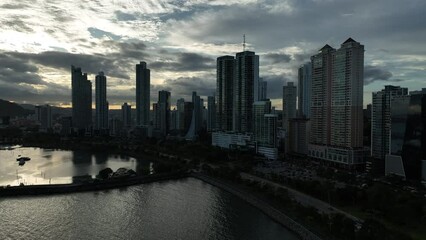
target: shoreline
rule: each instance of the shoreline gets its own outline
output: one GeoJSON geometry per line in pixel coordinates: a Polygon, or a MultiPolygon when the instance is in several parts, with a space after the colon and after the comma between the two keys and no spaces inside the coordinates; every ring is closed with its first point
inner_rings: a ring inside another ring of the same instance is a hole
{"type": "Polygon", "coordinates": [[[45,185],[14,186],[10,187],[0,188],[0,198],[27,196],[49,195],[58,194],[78,193],[79,192],[98,191],[121,188],[135,185],[188,178],[194,178],[216,187],[237,197],[248,203],[261,211],[266,215],[279,224],[295,234],[303,240],[320,240],[322,239],[294,220],[281,211],[274,208],[274,207],[246,191],[237,188],[219,179],[208,176],[204,174],[196,173],[178,172],[176,173],[156,174],[152,175],[131,177],[123,179],[113,179],[90,183],[57,184],[45,185]]]}
{"type": "MultiPolygon", "coordinates": [[[[29,196],[59,194],[63,194],[93,191],[98,191],[121,188],[141,184],[182,179],[191,177],[199,180],[216,187],[237,197],[248,203],[262,212],[280,225],[297,235],[300,239],[309,240],[321,240],[321,238],[288,216],[283,212],[278,210],[268,203],[256,196],[245,190],[232,185],[221,179],[211,177],[205,174],[183,171],[171,173],[159,173],[151,175],[138,176],[81,183],[61,184],[39,185],[14,186],[4,187],[0,187],[0,199],[4,197],[29,196]]],[[[115,154],[123,154],[137,159],[143,156],[148,157],[152,160],[162,162],[157,156],[149,154],[134,151],[134,149],[115,149],[115,154]]],[[[42,146],[34,144],[22,144],[22,147],[34,147],[51,148],[65,150],[76,150],[76,145],[69,147],[55,146],[42,146]]],[[[88,147],[80,144],[79,149],[88,147]]]]}
{"type": "Polygon", "coordinates": [[[291,218],[281,211],[274,208],[274,207],[248,192],[237,188],[219,179],[208,176],[204,174],[195,173],[191,173],[189,176],[197,179],[221,189],[224,190],[248,203],[261,211],[266,215],[287,229],[293,232],[299,237],[304,240],[321,240],[321,238],[312,232],[296,221],[291,218]]]}
{"type": "Polygon", "coordinates": [[[93,191],[97,191],[120,188],[141,184],[148,183],[165,181],[170,180],[175,180],[183,178],[188,177],[188,173],[184,172],[177,172],[173,173],[163,173],[150,175],[104,180],[85,183],[56,184],[38,185],[14,186],[4,187],[0,188],[0,197],[21,196],[45,195],[58,194],[65,194],[69,193],[93,191]]]}

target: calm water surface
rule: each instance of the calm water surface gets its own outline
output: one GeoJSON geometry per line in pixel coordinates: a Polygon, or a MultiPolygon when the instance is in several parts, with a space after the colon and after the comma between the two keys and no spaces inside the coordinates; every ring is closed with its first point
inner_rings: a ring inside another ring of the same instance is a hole
{"type": "Polygon", "coordinates": [[[115,171],[121,167],[135,170],[150,167],[150,162],[136,159],[130,157],[110,154],[102,152],[96,153],[92,153],[85,151],[73,151],[23,147],[15,146],[9,151],[3,146],[0,150],[0,186],[11,185],[18,185],[23,182],[26,185],[36,184],[63,183],[69,183],[73,182],[73,177],[80,176],[89,175],[93,177],[98,174],[100,170],[108,167],[115,171]],[[16,160],[19,155],[32,158],[22,166],[19,166],[16,160]]]}
{"type": "Polygon", "coordinates": [[[241,239],[246,240],[263,239],[282,239],[293,240],[298,239],[295,235],[275,222],[260,211],[238,198],[213,186],[192,178],[182,180],[162,182],[128,187],[124,189],[118,189],[100,192],[91,192],[35,197],[0,198],[0,239],[150,239],[193,239],[197,240],[206,239],[241,239]]]}

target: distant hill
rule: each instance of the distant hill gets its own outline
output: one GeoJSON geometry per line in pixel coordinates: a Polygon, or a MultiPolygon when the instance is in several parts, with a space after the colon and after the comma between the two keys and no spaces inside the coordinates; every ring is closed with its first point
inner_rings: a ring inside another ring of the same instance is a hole
{"type": "Polygon", "coordinates": [[[0,99],[0,117],[5,116],[15,117],[18,116],[26,116],[34,113],[35,112],[24,108],[18,104],[4,100],[0,99]]]}
{"type": "Polygon", "coordinates": [[[33,110],[34,112],[35,108],[35,105],[29,104],[19,104],[20,106],[27,110],[33,110]]]}

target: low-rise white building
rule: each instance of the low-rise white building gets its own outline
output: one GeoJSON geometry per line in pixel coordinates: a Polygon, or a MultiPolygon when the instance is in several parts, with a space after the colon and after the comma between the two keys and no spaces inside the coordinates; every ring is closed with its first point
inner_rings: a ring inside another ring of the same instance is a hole
{"type": "Polygon", "coordinates": [[[215,146],[228,149],[232,146],[247,146],[249,142],[253,141],[252,140],[252,136],[249,134],[245,134],[230,132],[213,132],[212,135],[212,145],[215,146]]]}

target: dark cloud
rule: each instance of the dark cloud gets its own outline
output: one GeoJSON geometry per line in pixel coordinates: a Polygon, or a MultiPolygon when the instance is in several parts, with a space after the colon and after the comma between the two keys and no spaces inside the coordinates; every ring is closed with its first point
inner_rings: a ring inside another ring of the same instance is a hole
{"type": "Polygon", "coordinates": [[[145,50],[147,49],[147,46],[142,42],[119,42],[121,43],[116,43],[118,46],[120,51],[120,55],[131,58],[140,59],[138,60],[148,57],[148,55],[145,50]]]}
{"type": "MultiPolygon", "coordinates": [[[[193,53],[176,53],[176,59],[171,61],[165,60],[167,61],[157,61],[150,64],[153,69],[173,71],[200,71],[211,70],[215,68],[215,60],[211,58],[203,56],[199,54],[193,53]]],[[[172,52],[172,57],[174,57],[172,52]]]]}
{"type": "Polygon", "coordinates": [[[0,6],[0,8],[7,9],[22,9],[26,7],[28,5],[22,4],[4,4],[0,6]]]}
{"type": "Polygon", "coordinates": [[[157,95],[158,95],[158,91],[165,90],[172,92],[172,98],[175,100],[182,97],[188,100],[191,98],[192,91],[196,91],[198,95],[203,96],[210,96],[215,93],[216,87],[216,81],[214,76],[206,76],[205,78],[195,77],[180,77],[176,79],[169,79],[165,80],[163,84],[159,85],[153,85],[151,88],[151,95],[155,98],[151,98],[155,100],[157,95]]]}
{"type": "Polygon", "coordinates": [[[137,20],[136,16],[135,16],[131,14],[125,13],[121,11],[116,11],[114,12],[118,21],[132,21],[137,20]]]}
{"type": "Polygon", "coordinates": [[[287,63],[291,61],[291,55],[283,53],[268,53],[263,55],[263,57],[270,60],[273,63],[271,64],[283,63],[287,63]]]}
{"type": "Polygon", "coordinates": [[[119,78],[130,79],[130,78],[124,68],[121,67],[123,63],[123,59],[119,58],[108,57],[100,54],[96,55],[78,54],[74,54],[65,52],[51,51],[45,51],[47,52],[36,53],[38,54],[28,53],[9,52],[5,54],[12,56],[16,60],[22,61],[28,63],[35,63],[46,66],[60,69],[69,70],[71,65],[82,66],[83,71],[94,74],[100,71],[104,71],[108,76],[119,78]]]}
{"type": "Polygon", "coordinates": [[[283,87],[289,80],[290,82],[289,78],[284,75],[267,75],[262,77],[264,82],[265,80],[267,83],[267,98],[272,99],[282,99],[283,89],[283,87]]]}
{"type": "Polygon", "coordinates": [[[26,24],[25,22],[20,19],[19,20],[19,16],[16,16],[13,20],[5,21],[1,22],[2,25],[8,27],[8,28],[12,28],[17,31],[26,33],[30,33],[33,32],[33,29],[26,24]]]}
{"type": "Polygon", "coordinates": [[[18,85],[13,82],[4,82],[0,77],[0,95],[2,99],[4,99],[19,102],[28,102],[36,104],[47,103],[59,103],[65,99],[63,97],[70,96],[70,90],[63,86],[55,84],[44,82],[42,83],[47,87],[47,91],[43,91],[39,90],[32,85],[18,85]]]}
{"type": "Polygon", "coordinates": [[[92,27],[90,27],[86,30],[88,30],[92,37],[96,38],[100,38],[107,37],[113,40],[117,40],[116,41],[121,39],[121,36],[114,34],[110,32],[104,31],[100,29],[92,27]]]}
{"type": "Polygon", "coordinates": [[[375,81],[386,80],[390,80],[393,75],[390,71],[386,70],[376,66],[365,66],[364,69],[364,85],[367,85],[375,81]]]}
{"type": "Polygon", "coordinates": [[[7,83],[15,84],[17,86],[22,83],[29,84],[43,84],[43,80],[37,75],[38,69],[37,67],[25,61],[23,61],[5,53],[0,53],[0,66],[2,66],[0,69],[0,81],[7,83]]]}

